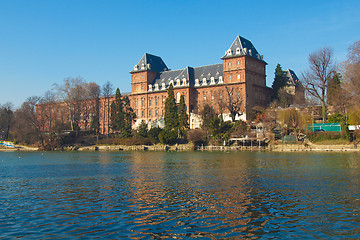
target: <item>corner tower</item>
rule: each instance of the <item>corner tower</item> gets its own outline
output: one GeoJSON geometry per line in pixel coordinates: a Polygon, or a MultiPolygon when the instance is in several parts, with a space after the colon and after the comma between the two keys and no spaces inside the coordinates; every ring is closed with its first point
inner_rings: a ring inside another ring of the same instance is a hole
{"type": "Polygon", "coordinates": [[[130,70],[131,76],[132,94],[145,93],[148,91],[148,85],[153,83],[153,82],[159,73],[163,71],[167,71],[168,69],[166,65],[160,57],[146,53],[143,56],[140,60],[137,65],[135,65],[133,70],[131,72],[130,70]]]}
{"type": "Polygon", "coordinates": [[[266,75],[265,70],[267,63],[263,60],[263,56],[258,53],[258,52],[251,42],[243,37],[237,36],[233,43],[227,51],[225,51],[225,55],[222,57],[223,63],[224,79],[224,83],[228,84],[235,83],[247,83],[250,81],[260,85],[266,86],[266,75]]]}

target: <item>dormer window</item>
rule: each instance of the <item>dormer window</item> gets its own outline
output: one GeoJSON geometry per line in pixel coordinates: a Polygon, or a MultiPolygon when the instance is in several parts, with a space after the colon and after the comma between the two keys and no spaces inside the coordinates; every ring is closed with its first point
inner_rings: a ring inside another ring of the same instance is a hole
{"type": "Polygon", "coordinates": [[[152,84],[149,84],[148,87],[149,87],[148,91],[152,91],[152,84]]]}
{"type": "Polygon", "coordinates": [[[176,86],[180,86],[180,79],[177,79],[176,82],[176,86]]]}
{"type": "Polygon", "coordinates": [[[162,84],[162,89],[166,89],[166,85],[164,81],[162,84]]]}
{"type": "Polygon", "coordinates": [[[210,84],[213,85],[215,84],[215,78],[213,77],[211,77],[210,84]]]}
{"type": "Polygon", "coordinates": [[[135,65],[134,68],[135,71],[138,70],[138,65],[135,65]]]}
{"type": "Polygon", "coordinates": [[[155,91],[159,90],[159,84],[157,82],[155,85],[155,91]]]}
{"type": "Polygon", "coordinates": [[[186,78],[183,78],[182,83],[182,85],[186,85],[187,83],[186,78]]]}
{"type": "Polygon", "coordinates": [[[227,52],[228,53],[226,54],[231,56],[232,54],[232,52],[230,48],[227,52]]]}
{"type": "Polygon", "coordinates": [[[195,86],[199,86],[199,79],[195,79],[195,86]]]}
{"type": "Polygon", "coordinates": [[[202,85],[207,85],[207,80],[208,79],[204,78],[202,80],[202,85]]]}
{"type": "Polygon", "coordinates": [[[222,84],[223,82],[223,77],[221,76],[219,76],[219,82],[217,83],[222,84]]]}
{"type": "Polygon", "coordinates": [[[145,69],[145,65],[143,64],[142,63],[141,69],[145,69]]]}
{"type": "Polygon", "coordinates": [[[169,85],[173,85],[174,87],[174,81],[172,79],[169,83],[169,85]]]}
{"type": "Polygon", "coordinates": [[[236,48],[236,54],[239,55],[240,53],[240,48],[236,48]]]}

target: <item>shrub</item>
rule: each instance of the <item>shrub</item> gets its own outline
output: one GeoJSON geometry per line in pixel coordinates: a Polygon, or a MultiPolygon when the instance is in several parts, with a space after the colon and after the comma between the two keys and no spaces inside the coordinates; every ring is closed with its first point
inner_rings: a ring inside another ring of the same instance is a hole
{"type": "Polygon", "coordinates": [[[126,146],[135,145],[153,145],[154,143],[154,141],[152,139],[148,138],[106,138],[98,141],[97,144],[104,145],[128,145],[126,146]]]}
{"type": "Polygon", "coordinates": [[[161,132],[160,131],[159,138],[160,142],[164,144],[174,144],[176,142],[177,138],[177,131],[173,130],[165,130],[161,132]]]}
{"type": "Polygon", "coordinates": [[[153,140],[154,140],[155,143],[159,143],[160,142],[159,138],[159,134],[163,131],[163,129],[159,127],[155,127],[151,128],[148,132],[148,137],[153,140]]]}
{"type": "Polygon", "coordinates": [[[187,137],[189,141],[194,143],[196,145],[200,145],[205,143],[206,141],[206,135],[204,131],[200,129],[192,129],[187,132],[187,137]]]}
{"type": "Polygon", "coordinates": [[[341,133],[337,133],[323,132],[319,132],[315,133],[311,133],[307,135],[307,137],[310,141],[315,142],[328,140],[332,140],[343,139],[341,133]]]}

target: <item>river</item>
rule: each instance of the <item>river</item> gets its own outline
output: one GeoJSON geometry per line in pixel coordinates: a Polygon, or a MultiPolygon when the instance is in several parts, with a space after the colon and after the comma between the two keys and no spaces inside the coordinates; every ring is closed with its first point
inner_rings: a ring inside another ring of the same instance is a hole
{"type": "Polygon", "coordinates": [[[360,239],[360,155],[356,153],[288,153],[254,152],[110,152],[10,152],[0,154],[0,239],[190,239],[194,238],[207,239],[360,239]]]}

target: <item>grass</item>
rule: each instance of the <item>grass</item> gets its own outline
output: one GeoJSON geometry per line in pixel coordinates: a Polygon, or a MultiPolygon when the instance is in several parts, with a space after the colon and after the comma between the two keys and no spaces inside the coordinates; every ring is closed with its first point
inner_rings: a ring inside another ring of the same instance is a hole
{"type": "Polygon", "coordinates": [[[312,142],[315,144],[320,145],[348,145],[350,144],[349,140],[343,139],[336,139],[332,140],[324,140],[312,142]]]}

